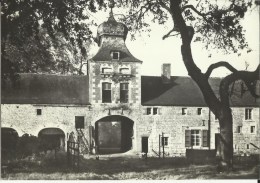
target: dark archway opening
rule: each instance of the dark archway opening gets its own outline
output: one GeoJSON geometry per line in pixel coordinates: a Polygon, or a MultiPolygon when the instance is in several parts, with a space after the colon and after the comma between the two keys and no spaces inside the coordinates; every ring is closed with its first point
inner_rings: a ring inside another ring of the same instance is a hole
{"type": "Polygon", "coordinates": [[[127,151],[131,149],[132,147],[133,126],[134,122],[128,118],[123,116],[118,116],[114,115],[116,116],[108,116],[103,118],[99,120],[95,123],[95,136],[97,149],[97,153],[102,154],[122,153],[127,151]]]}
{"type": "Polygon", "coordinates": [[[16,157],[16,148],[19,136],[18,135],[17,131],[11,128],[1,128],[1,153],[2,159],[11,159],[16,157]]]}
{"type": "Polygon", "coordinates": [[[45,128],[40,131],[38,135],[40,142],[40,149],[45,151],[50,150],[54,150],[60,149],[64,150],[65,148],[65,134],[61,129],[57,128],[45,128]]]}

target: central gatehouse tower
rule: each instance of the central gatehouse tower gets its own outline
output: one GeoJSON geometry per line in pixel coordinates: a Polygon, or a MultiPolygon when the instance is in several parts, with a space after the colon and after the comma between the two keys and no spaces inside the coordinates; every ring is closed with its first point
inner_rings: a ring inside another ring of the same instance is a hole
{"type": "Polygon", "coordinates": [[[91,126],[93,127],[92,138],[95,139],[96,150],[100,153],[112,153],[125,152],[131,149],[135,150],[137,148],[136,133],[137,124],[140,123],[141,112],[141,80],[140,69],[142,62],[136,58],[131,54],[126,46],[125,42],[128,32],[128,28],[122,23],[116,21],[112,10],[113,6],[112,4],[108,20],[98,26],[96,41],[99,47],[98,51],[94,57],[90,59],[88,65],[89,80],[91,111],[92,109],[91,126]]]}

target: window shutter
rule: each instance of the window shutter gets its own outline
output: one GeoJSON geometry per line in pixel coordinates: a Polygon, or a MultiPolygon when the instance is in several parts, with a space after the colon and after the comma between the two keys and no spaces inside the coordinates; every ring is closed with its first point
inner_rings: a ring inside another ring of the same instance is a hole
{"type": "Polygon", "coordinates": [[[189,130],[185,130],[185,147],[191,147],[191,131],[189,130]]]}
{"type": "Polygon", "coordinates": [[[202,130],[202,146],[204,147],[208,147],[208,141],[209,143],[208,138],[208,130],[202,130]]]}

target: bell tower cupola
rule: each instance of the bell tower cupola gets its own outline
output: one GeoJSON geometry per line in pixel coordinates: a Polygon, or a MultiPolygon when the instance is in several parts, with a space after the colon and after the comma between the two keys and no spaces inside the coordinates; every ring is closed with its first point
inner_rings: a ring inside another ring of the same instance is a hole
{"type": "Polygon", "coordinates": [[[132,55],[125,44],[125,41],[127,37],[128,29],[125,24],[117,21],[116,20],[113,13],[113,9],[115,5],[115,1],[111,0],[109,5],[110,11],[108,19],[104,22],[98,26],[96,39],[94,40],[98,43],[99,49],[97,53],[92,59],[94,61],[98,61],[96,62],[102,61],[111,62],[109,61],[130,62],[136,62],[141,63],[143,62],[139,60],[132,55]]]}
{"type": "Polygon", "coordinates": [[[99,46],[100,46],[102,42],[102,38],[105,36],[109,36],[122,37],[125,42],[126,36],[127,38],[128,28],[124,25],[126,24],[121,23],[116,21],[113,14],[113,9],[115,4],[112,0],[109,5],[110,11],[108,20],[105,22],[104,22],[98,26],[97,33],[96,41],[98,45],[99,46]]]}
{"type": "Polygon", "coordinates": [[[109,15],[106,21],[99,25],[97,30],[97,34],[96,41],[99,47],[99,49],[96,54],[93,58],[89,60],[88,69],[91,92],[90,98],[92,103],[98,105],[100,104],[108,106],[131,105],[135,105],[140,106],[141,100],[141,79],[140,70],[142,62],[138,59],[134,57],[128,49],[126,45],[125,41],[127,37],[128,29],[125,24],[117,21],[113,13],[115,2],[111,0],[109,5],[110,11],[109,15]]]}

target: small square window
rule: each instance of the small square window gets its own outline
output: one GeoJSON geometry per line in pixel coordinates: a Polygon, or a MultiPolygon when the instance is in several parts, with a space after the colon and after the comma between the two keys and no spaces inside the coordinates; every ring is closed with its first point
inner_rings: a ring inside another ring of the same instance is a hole
{"type": "Polygon", "coordinates": [[[84,129],[84,116],[75,116],[75,128],[78,129],[84,129]]]}
{"type": "Polygon", "coordinates": [[[182,108],[182,115],[186,115],[187,113],[187,108],[182,108]]]}
{"type": "Polygon", "coordinates": [[[159,114],[158,113],[158,108],[153,108],[153,115],[159,114]]]}
{"type": "Polygon", "coordinates": [[[238,126],[237,129],[237,133],[242,133],[242,126],[238,126]]]}
{"type": "Polygon", "coordinates": [[[161,140],[162,146],[168,146],[168,137],[161,137],[161,140]]]}
{"type": "Polygon", "coordinates": [[[42,115],[42,109],[37,109],[37,115],[42,115]]]}
{"type": "Polygon", "coordinates": [[[147,108],[147,113],[145,114],[150,115],[151,113],[151,108],[147,108]]]}
{"type": "Polygon", "coordinates": [[[202,111],[202,108],[198,108],[197,111],[197,115],[201,115],[202,111]]]}
{"type": "Polygon", "coordinates": [[[112,59],[115,60],[119,60],[119,52],[112,52],[112,59]]]}
{"type": "Polygon", "coordinates": [[[255,133],[255,126],[251,126],[250,128],[250,132],[253,133],[255,133]]]}

